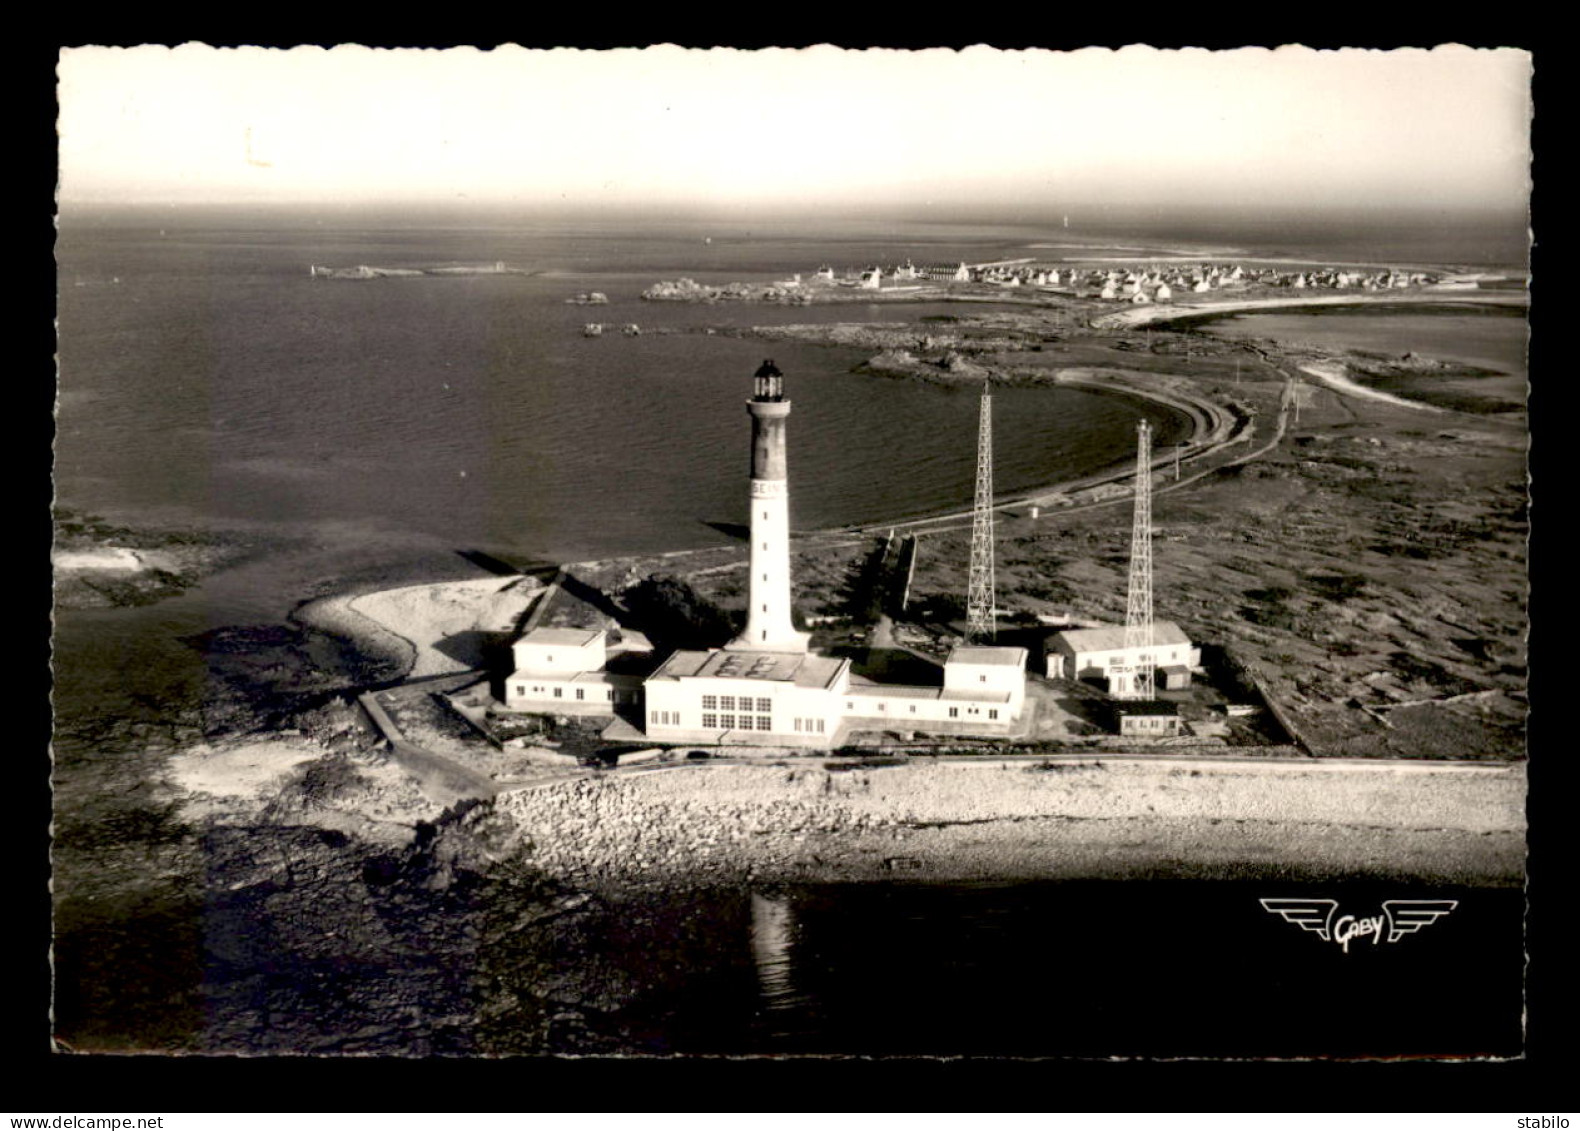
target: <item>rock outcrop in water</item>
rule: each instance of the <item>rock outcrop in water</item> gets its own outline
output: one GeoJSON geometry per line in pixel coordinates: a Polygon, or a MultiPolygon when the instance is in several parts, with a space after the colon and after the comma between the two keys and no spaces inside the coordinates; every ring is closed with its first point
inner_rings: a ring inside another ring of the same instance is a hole
{"type": "Polygon", "coordinates": [[[672,281],[660,281],[642,293],[642,299],[650,301],[682,301],[691,302],[752,301],[807,305],[813,301],[811,294],[800,290],[775,284],[766,286],[737,282],[714,286],[705,285],[688,278],[672,281]]]}
{"type": "Polygon", "coordinates": [[[111,524],[97,517],[57,507],[55,544],[53,555],[56,606],[68,609],[149,605],[181,593],[240,554],[244,547],[210,533],[187,530],[139,530],[111,524]]]}

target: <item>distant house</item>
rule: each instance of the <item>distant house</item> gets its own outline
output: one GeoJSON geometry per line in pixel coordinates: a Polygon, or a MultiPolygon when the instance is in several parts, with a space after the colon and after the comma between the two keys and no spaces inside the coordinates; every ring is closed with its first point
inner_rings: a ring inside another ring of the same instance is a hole
{"type": "Polygon", "coordinates": [[[970,270],[964,262],[961,262],[955,271],[953,276],[953,280],[959,282],[969,282],[971,278],[970,270]]]}
{"type": "Polygon", "coordinates": [[[1167,283],[1161,283],[1158,287],[1155,293],[1155,301],[1160,302],[1169,302],[1172,298],[1172,291],[1167,283]]]}

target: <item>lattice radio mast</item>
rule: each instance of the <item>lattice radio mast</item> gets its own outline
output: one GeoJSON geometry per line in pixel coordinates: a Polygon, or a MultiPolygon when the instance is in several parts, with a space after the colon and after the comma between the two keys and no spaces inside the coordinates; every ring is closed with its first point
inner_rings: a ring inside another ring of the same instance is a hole
{"type": "Polygon", "coordinates": [[[1152,476],[1151,469],[1151,427],[1144,419],[1139,423],[1132,548],[1128,584],[1128,594],[1124,644],[1127,652],[1135,656],[1133,677],[1127,697],[1145,700],[1154,699],[1153,606],[1151,537],[1152,524],[1151,513],[1152,476]]]}
{"type": "Polygon", "coordinates": [[[995,614],[995,583],[992,466],[991,397],[990,386],[985,383],[981,401],[976,485],[967,606],[966,644],[992,642],[996,639],[995,614]]]}

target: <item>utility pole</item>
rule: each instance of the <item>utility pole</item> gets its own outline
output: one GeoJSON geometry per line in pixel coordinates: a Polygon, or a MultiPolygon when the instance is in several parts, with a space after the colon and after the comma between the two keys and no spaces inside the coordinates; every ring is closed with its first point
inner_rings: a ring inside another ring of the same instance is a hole
{"type": "Polygon", "coordinates": [[[1293,407],[1293,422],[1298,425],[1299,421],[1299,414],[1303,398],[1304,386],[1291,374],[1287,380],[1283,396],[1281,408],[1287,411],[1293,407]]]}
{"type": "Polygon", "coordinates": [[[986,383],[981,397],[976,485],[967,604],[966,644],[992,643],[996,638],[995,615],[995,583],[992,466],[991,393],[986,383]]]}

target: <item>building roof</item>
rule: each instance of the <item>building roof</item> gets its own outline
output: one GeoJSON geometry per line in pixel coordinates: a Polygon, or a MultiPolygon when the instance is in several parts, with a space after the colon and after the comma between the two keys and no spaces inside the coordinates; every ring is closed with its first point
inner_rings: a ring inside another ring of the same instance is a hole
{"type": "Polygon", "coordinates": [[[1022,647],[956,646],[951,650],[946,659],[946,664],[994,665],[1025,667],[1028,651],[1022,647]]]}
{"type": "Polygon", "coordinates": [[[853,683],[844,694],[854,698],[937,699],[943,690],[938,687],[929,687],[910,685],[879,684],[867,683],[859,684],[853,683]]]}
{"type": "Polygon", "coordinates": [[[1171,702],[1151,700],[1139,700],[1135,701],[1122,701],[1116,704],[1116,712],[1122,716],[1130,715],[1137,716],[1175,716],[1178,712],[1177,705],[1171,702]]]}
{"type": "Polygon", "coordinates": [[[535,628],[518,639],[516,643],[582,647],[590,645],[596,639],[604,636],[603,630],[579,628],[535,628]]]}
{"type": "Polygon", "coordinates": [[[686,678],[792,682],[799,687],[828,688],[850,661],[812,653],[796,653],[723,650],[700,651],[680,650],[672,654],[654,673],[651,678],[681,679],[686,678]]]}
{"type": "Polygon", "coordinates": [[[653,648],[651,640],[643,633],[633,629],[623,628],[620,630],[621,640],[612,643],[611,647],[615,650],[633,652],[650,652],[653,648]]]}
{"type": "Polygon", "coordinates": [[[938,699],[947,701],[1008,703],[1011,698],[1010,692],[998,692],[972,688],[964,689],[946,689],[939,692],[938,699]]]}
{"type": "MultiPolygon", "coordinates": [[[[1121,650],[1125,648],[1125,628],[1121,626],[1104,626],[1106,627],[1066,630],[1054,634],[1051,640],[1062,640],[1072,651],[1080,653],[1121,650]]],[[[1190,640],[1173,621],[1154,621],[1152,626],[1153,648],[1171,645],[1190,645],[1190,640]]]]}
{"type": "Polygon", "coordinates": [[[642,684],[644,678],[639,674],[615,672],[600,670],[572,673],[546,672],[539,669],[520,669],[507,677],[512,681],[542,680],[559,684],[605,686],[634,689],[642,684]]]}

